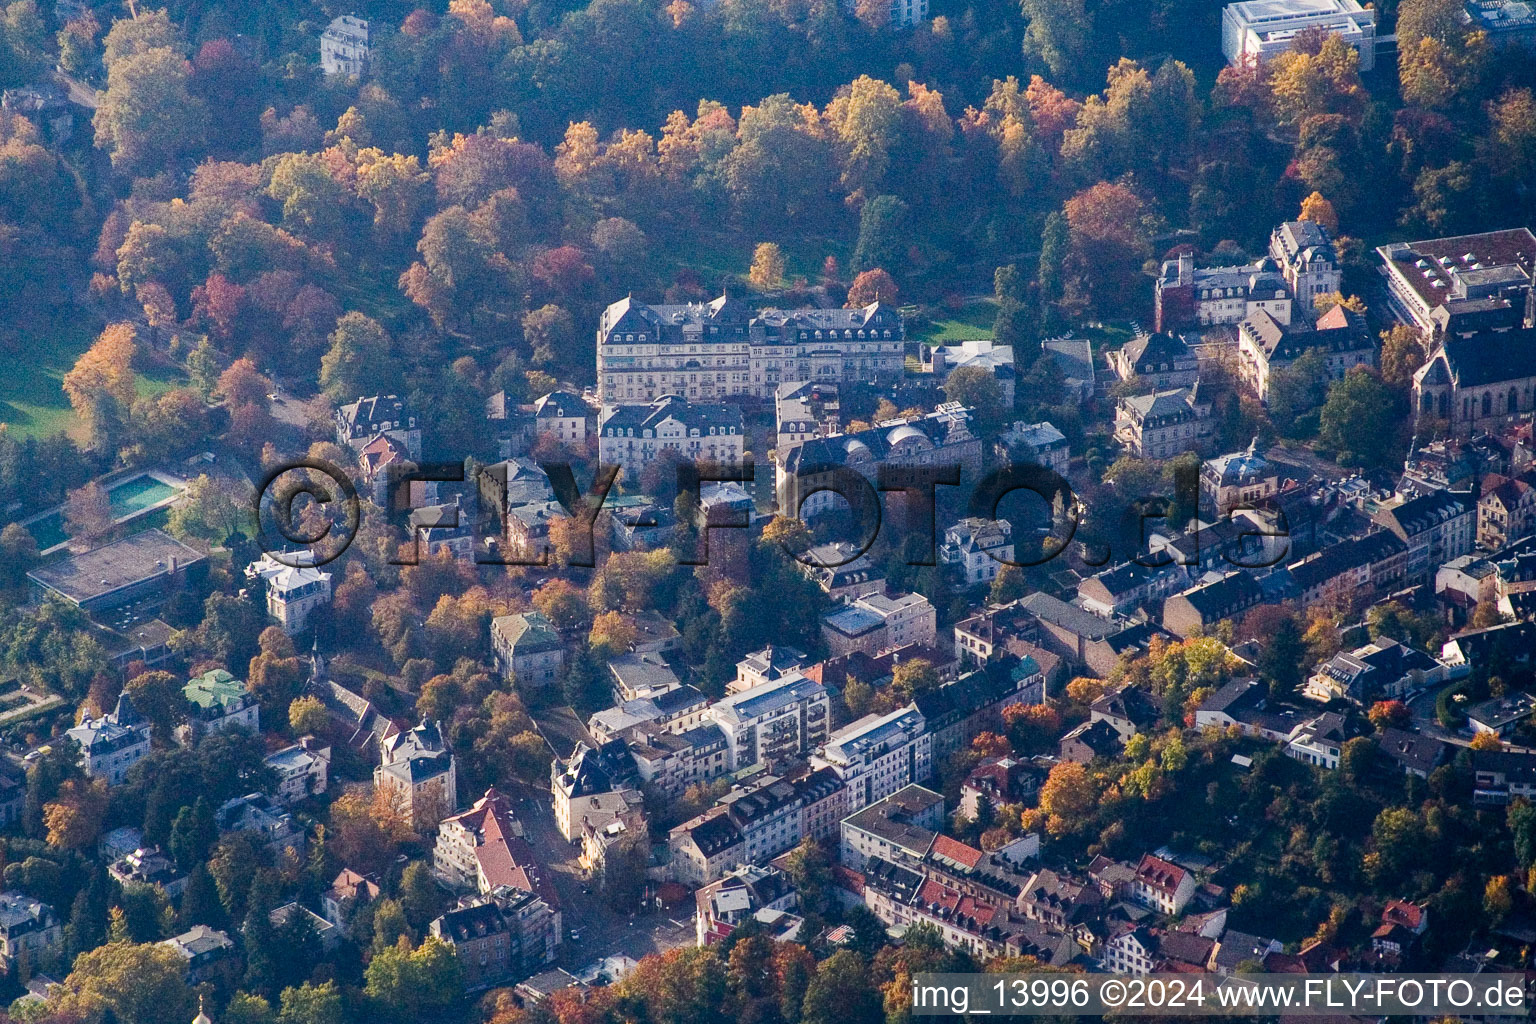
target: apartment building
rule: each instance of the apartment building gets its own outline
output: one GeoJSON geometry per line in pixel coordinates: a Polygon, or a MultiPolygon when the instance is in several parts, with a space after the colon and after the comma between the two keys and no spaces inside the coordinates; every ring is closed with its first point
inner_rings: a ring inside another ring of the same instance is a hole
{"type": "Polygon", "coordinates": [[[723,735],[728,750],[731,769],[736,770],[755,764],[780,766],[792,760],[803,758],[827,740],[830,715],[830,700],[826,688],[794,670],[775,680],[727,696],[710,707],[710,716],[723,735]]]}
{"type": "Polygon", "coordinates": [[[833,734],[823,749],[820,760],[835,770],[849,788],[849,808],[854,812],[911,784],[926,781],[933,774],[932,739],[923,716],[916,708],[907,707],[882,715],[867,715],[833,734]]]}

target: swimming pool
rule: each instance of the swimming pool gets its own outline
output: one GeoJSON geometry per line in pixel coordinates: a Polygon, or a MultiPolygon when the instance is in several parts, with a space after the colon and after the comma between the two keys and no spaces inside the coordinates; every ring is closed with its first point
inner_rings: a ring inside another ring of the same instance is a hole
{"type": "MultiPolygon", "coordinates": [[[[108,487],[108,496],[114,521],[121,523],[178,495],[184,488],[148,473],[144,473],[108,487]]],[[[64,528],[64,509],[60,506],[37,518],[28,521],[23,524],[33,535],[41,552],[67,542],[68,536],[64,528]]]]}

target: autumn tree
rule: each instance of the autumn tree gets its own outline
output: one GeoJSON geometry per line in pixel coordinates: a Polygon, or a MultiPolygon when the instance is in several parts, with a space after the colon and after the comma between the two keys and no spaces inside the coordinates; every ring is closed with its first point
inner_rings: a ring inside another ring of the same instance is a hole
{"type": "Polygon", "coordinates": [[[1406,704],[1399,700],[1374,701],[1368,712],[1369,721],[1379,729],[1387,727],[1403,728],[1411,722],[1411,714],[1406,704]]]}
{"type": "Polygon", "coordinates": [[[131,324],[119,323],[107,327],[63,379],[63,388],[77,414],[89,427],[93,441],[99,444],[109,442],[114,430],[120,426],[135,398],[136,378],[132,365],[136,352],[135,333],[131,324]]]}
{"type": "Polygon", "coordinates": [[[114,168],[125,174],[141,175],[151,173],[178,158],[195,153],[204,146],[209,114],[203,103],[189,92],[188,83],[192,67],[180,53],[164,45],[117,53],[109,42],[106,58],[107,85],[93,119],[97,147],[109,153],[114,168]]]}
{"type": "Polygon", "coordinates": [[[1332,204],[1319,192],[1313,192],[1302,201],[1299,219],[1315,222],[1326,230],[1330,237],[1337,237],[1339,226],[1338,217],[1332,204]]]}
{"type": "Polygon", "coordinates": [[[1398,389],[1407,389],[1411,384],[1414,375],[1426,359],[1421,332],[1415,326],[1399,324],[1381,333],[1381,370],[1383,381],[1398,389]]]}
{"type": "Polygon", "coordinates": [[[781,248],[774,242],[763,242],[756,246],[749,273],[749,279],[753,285],[761,290],[768,291],[776,289],[782,285],[785,271],[785,260],[781,248]]]}
{"type": "Polygon", "coordinates": [[[1075,762],[1062,762],[1053,767],[1040,791],[1039,807],[1045,816],[1046,829],[1053,835],[1063,835],[1073,832],[1087,824],[1096,808],[1097,802],[1096,786],[1083,765],[1075,762]]]}
{"type": "Polygon", "coordinates": [[[71,538],[88,546],[104,537],[112,531],[115,524],[109,494],[99,481],[92,481],[79,488],[68,492],[64,513],[64,530],[71,538]]]}
{"type": "Polygon", "coordinates": [[[1135,290],[1134,286],[1143,261],[1149,253],[1143,221],[1145,210],[1141,199],[1126,185],[1101,182],[1069,198],[1063,206],[1070,233],[1070,260],[1076,272],[1073,277],[1086,283],[1088,300],[1100,312],[1118,309],[1135,290]]]}
{"type": "Polygon", "coordinates": [[[876,268],[861,272],[857,275],[849,289],[845,306],[849,308],[861,308],[877,301],[890,305],[896,304],[900,294],[891,275],[882,269],[876,268]]]}
{"type": "Polygon", "coordinates": [[[115,941],[81,954],[60,986],[49,993],[47,1009],[65,1019],[84,1020],[114,1019],[125,1024],[179,1024],[190,1019],[196,1008],[185,979],[185,962],[175,950],[158,943],[137,944],[115,941]]]}
{"type": "Polygon", "coordinates": [[[57,800],[44,806],[44,819],[48,832],[48,841],[51,845],[68,850],[81,849],[94,843],[99,836],[107,811],[109,799],[106,781],[102,779],[89,780],[68,780],[60,787],[57,800]]]}

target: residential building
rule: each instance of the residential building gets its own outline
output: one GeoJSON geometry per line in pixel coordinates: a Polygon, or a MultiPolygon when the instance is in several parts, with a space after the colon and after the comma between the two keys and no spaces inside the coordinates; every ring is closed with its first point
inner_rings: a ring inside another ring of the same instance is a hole
{"type": "Polygon", "coordinates": [[[733,770],[725,734],[711,721],[680,733],[643,731],[628,738],[628,746],[641,782],[668,798],[680,798],[690,786],[709,781],[733,770]]]}
{"type": "Polygon", "coordinates": [[[916,696],[912,704],[922,715],[931,739],[931,756],[935,764],[944,764],[956,750],[969,746],[982,730],[1005,731],[1003,712],[1013,704],[1039,704],[1045,700],[1044,674],[1035,659],[1027,655],[1019,659],[992,663],[916,696]]]}
{"type": "Polygon", "coordinates": [[[1314,220],[1297,220],[1283,223],[1274,229],[1270,237],[1269,254],[1279,265],[1282,274],[1304,317],[1308,316],[1318,296],[1340,292],[1342,285],[1342,271],[1336,249],[1327,229],[1314,220]]]}
{"type": "Polygon", "coordinates": [[[557,390],[537,398],[533,404],[533,416],[535,436],[540,442],[549,439],[555,443],[571,446],[584,446],[588,438],[588,406],[580,396],[564,390],[557,390]]]}
{"type": "Polygon", "coordinates": [[[1531,287],[1532,266],[1536,258],[1536,237],[1526,226],[1477,234],[1386,244],[1375,250],[1382,261],[1390,310],[1403,322],[1418,327],[1427,338],[1447,338],[1466,331],[1495,326],[1514,326],[1531,287]]]}
{"type": "Polygon", "coordinates": [[[883,715],[866,715],[830,736],[822,752],[822,760],[833,768],[849,787],[849,810],[855,811],[884,798],[911,784],[926,781],[933,773],[932,740],[921,712],[908,706],[883,715]]]}
{"type": "Polygon", "coordinates": [[[932,646],[936,638],[936,611],[927,598],[919,594],[870,594],[822,616],[822,635],[832,656],[843,656],[858,650],[870,655],[909,644],[932,646]]]}
{"type": "Polygon", "coordinates": [[[742,461],[746,441],[740,406],[725,404],[696,404],[678,394],[662,394],[643,404],[605,405],[599,419],[599,462],[605,465],[618,465],[627,479],[637,479],[644,468],[668,451],[684,462],[736,465],[742,461]]]}
{"type": "Polygon", "coordinates": [[[1493,45],[1530,48],[1536,44],[1536,14],[1526,0],[1465,0],[1461,14],[1466,24],[1474,30],[1484,32],[1493,45]]]}
{"type": "Polygon", "coordinates": [[[756,764],[765,764],[777,768],[806,756],[827,741],[830,716],[830,700],[826,688],[795,671],[777,679],[727,696],[710,707],[709,716],[724,736],[731,771],[756,764]]]}
{"type": "Polygon", "coordinates": [[[837,835],[841,821],[849,814],[849,789],[834,769],[828,766],[808,770],[788,779],[797,790],[800,798],[800,830],[803,837],[825,840],[837,835]]]}
{"type": "Polygon", "coordinates": [[[1186,252],[1163,263],[1155,288],[1155,329],[1160,332],[1241,322],[1244,318],[1262,310],[1284,324],[1292,319],[1292,297],[1277,261],[1267,256],[1254,264],[1197,268],[1193,254],[1186,252]]]}
{"type": "Polygon", "coordinates": [[[154,527],[80,554],[71,554],[32,569],[26,574],[38,599],[60,599],[92,615],[132,604],[136,614],[147,615],[180,589],[198,587],[207,574],[207,556],[154,527]]]}
{"type": "Polygon", "coordinates": [[[321,896],[321,905],[324,918],[339,930],[346,931],[355,911],[371,903],[379,897],[381,890],[376,880],[345,867],[336,877],[331,886],[321,896]]]}
{"type": "Polygon", "coordinates": [[[799,555],[796,561],[803,573],[837,601],[848,601],[885,592],[885,576],[883,570],[855,545],[844,541],[815,545],[799,555]]]}
{"type": "MultiPolygon", "coordinates": [[[[651,306],[627,298],[611,304],[601,316],[597,338],[597,389],[604,403],[649,401],[670,392],[703,402],[744,395],[766,400],[774,396],[780,384],[793,381],[823,381],[842,384],[889,383],[900,379],[904,371],[904,330],[899,312],[877,301],[860,309],[755,310],[743,301],[722,296],[712,302],[651,306]]],[[[926,0],[896,0],[901,10],[926,8],[926,0]]]]}
{"type": "Polygon", "coordinates": [[[871,857],[917,870],[927,856],[944,824],[944,800],[943,795],[913,783],[849,816],[841,822],[840,855],[841,863],[851,870],[862,871],[871,857]]]}
{"type": "Polygon", "coordinates": [[[1200,474],[1200,501],[1202,509],[1224,516],[1241,507],[1252,507],[1274,495],[1280,488],[1282,470],[1257,450],[1257,438],[1243,451],[1224,455],[1203,461],[1200,474]]]}
{"type": "Polygon", "coordinates": [[[1496,552],[1512,542],[1536,532],[1536,473],[1528,471],[1519,477],[1490,480],[1491,486],[1486,485],[1477,503],[1477,545],[1485,551],[1496,552]]]}
{"type": "Polygon", "coordinates": [[[226,932],[199,924],[184,932],[158,943],[176,952],[185,963],[188,983],[194,985],[210,982],[232,984],[239,980],[240,960],[235,943],[226,932]]]}
{"type": "Polygon", "coordinates": [[[779,459],[775,469],[775,487],[780,512],[806,520],[830,513],[840,517],[867,515],[861,503],[879,499],[873,488],[879,484],[882,472],[899,477],[899,470],[908,468],[960,466],[961,486],[978,480],[983,461],[983,441],[970,430],[972,411],[955,403],[945,403],[927,415],[910,419],[894,418],[864,430],[809,439],[779,459]],[[865,477],[872,484],[869,494],[843,494],[826,488],[846,488],[838,473],[850,469],[865,477]]]}
{"type": "Polygon", "coordinates": [[[215,822],[220,836],[236,833],[246,834],[277,858],[294,857],[303,858],[306,845],[306,832],[283,806],[261,793],[250,793],[227,801],[215,810],[215,822]]]}
{"type": "Polygon", "coordinates": [[[487,895],[464,897],[455,907],[429,923],[429,934],[451,945],[463,972],[466,991],[477,991],[514,982],[536,973],[554,961],[560,939],[557,916],[537,894],[506,888],[487,895]]]}
{"type": "Polygon", "coordinates": [[[337,444],[358,451],[380,434],[385,434],[402,444],[412,461],[420,461],[422,439],[421,428],[414,413],[400,397],[395,395],[378,395],[362,398],[338,408],[335,414],[337,444]]]}
{"type": "Polygon", "coordinates": [[[320,654],[316,645],[311,654],[311,666],[305,692],[321,701],[332,723],[349,748],[372,757],[379,745],[397,735],[400,729],[369,701],[331,676],[325,660],[320,654]]]}
{"type": "Polygon", "coordinates": [[[1014,551],[1012,527],[1008,520],[966,517],[946,529],[938,553],[941,562],[958,572],[965,587],[975,587],[990,584],[1002,567],[1013,562],[1014,551]]]}
{"type": "Polygon", "coordinates": [[[1160,715],[1160,709],[1148,694],[1131,684],[1125,684],[1104,694],[1090,704],[1090,721],[1107,723],[1123,740],[1127,740],[1154,725],[1160,715]]]}
{"type": "Polygon", "coordinates": [[[188,876],[177,871],[174,862],[157,846],[139,847],[108,865],[108,875],[122,887],[133,884],[153,886],[161,890],[166,897],[173,899],[183,894],[188,882],[188,876]]]}
{"type": "Polygon", "coordinates": [[[794,783],[773,775],[763,775],[745,785],[739,785],[706,812],[670,830],[668,842],[674,879],[695,886],[718,879],[732,863],[763,863],[797,845],[803,837],[802,790],[794,783]]]}
{"type": "Polygon", "coordinates": [[[547,687],[557,682],[564,663],[564,646],[554,625],[540,612],[531,611],[494,618],[491,625],[491,640],[497,666],[504,680],[528,687],[547,687]]]}
{"type": "Polygon", "coordinates": [[[625,702],[653,697],[682,687],[681,681],[661,654],[653,652],[629,652],[610,659],[607,665],[609,675],[612,681],[612,691],[616,704],[621,705],[625,702]]]}
{"type": "Polygon", "coordinates": [[[1380,729],[1377,735],[1377,746],[1382,757],[1394,763],[1406,774],[1412,774],[1425,779],[1446,759],[1447,745],[1442,741],[1416,732],[1389,727],[1380,729]]]}
{"type": "Polygon", "coordinates": [[[1300,358],[1314,351],[1323,361],[1329,380],[1342,380],[1349,371],[1359,366],[1375,367],[1377,359],[1377,344],[1367,329],[1364,316],[1339,304],[1318,318],[1315,325],[1285,324],[1264,310],[1258,310],[1246,317],[1238,326],[1238,375],[1261,401],[1267,403],[1275,374],[1290,367],[1300,358]]]}
{"type": "Polygon", "coordinates": [[[1473,734],[1489,733],[1502,738],[1512,732],[1516,727],[1536,713],[1536,696],[1522,691],[1490,699],[1467,710],[1468,726],[1473,734]]]}
{"type": "Polygon", "coordinates": [[[411,510],[407,519],[407,536],[415,547],[415,559],[434,559],[447,556],[462,562],[471,562],[475,559],[476,538],[471,515],[461,507],[459,495],[454,495],[451,501],[424,505],[411,510]]]}
{"type": "Polygon", "coordinates": [[[285,929],[295,925],[298,920],[308,921],[308,930],[312,930],[318,941],[322,953],[328,954],[333,952],[339,944],[342,936],[339,930],[327,920],[297,902],[288,902],[270,911],[267,918],[274,929],[285,929]]]}
{"type": "Polygon", "coordinates": [[[1134,380],[1159,390],[1174,389],[1192,386],[1199,377],[1199,363],[1197,354],[1178,336],[1161,331],[1156,333],[1138,335],[1120,349],[1109,354],[1109,363],[1121,380],[1134,380]]]}
{"type": "Polygon", "coordinates": [[[259,733],[259,705],[245,684],[223,669],[212,669],[190,680],[181,690],[188,704],[186,724],[177,728],[178,737],[185,743],[193,742],[196,737],[212,732],[221,732],[237,728],[253,734],[259,733]]]}
{"type": "Polygon", "coordinates": [[[1165,628],[1181,638],[1209,632],[1220,620],[1238,617],[1265,600],[1263,591],[1250,572],[1240,570],[1227,573],[1217,580],[1200,584],[1165,599],[1162,610],[1162,620],[1165,628]]]}
{"type": "Polygon", "coordinates": [[[85,717],[78,726],[67,730],[66,736],[78,744],[81,754],[80,765],[90,778],[104,778],[110,786],[122,783],[128,770],[150,753],[151,722],[135,709],[128,693],[121,693],[113,711],[98,718],[85,717]]]}
{"type": "Polygon", "coordinates": [[[1211,404],[1199,396],[1198,384],[1193,388],[1181,388],[1122,398],[1117,408],[1114,437],[1135,457],[1146,459],[1168,459],[1188,451],[1202,451],[1212,435],[1211,404]]]}
{"type": "Polygon", "coordinates": [[[749,654],[737,664],[737,674],[735,679],[727,684],[727,694],[737,693],[777,681],[801,672],[808,660],[805,653],[789,645],[771,644],[763,649],[749,654]]]}
{"type": "Polygon", "coordinates": [[[18,963],[23,961],[36,965],[41,957],[62,946],[62,926],[52,907],[20,892],[0,892],[0,960],[8,971],[14,971],[18,963]]]}
{"type": "Polygon", "coordinates": [[[328,787],[329,767],[331,759],[331,747],[318,741],[312,736],[304,736],[296,743],[269,754],[262,762],[274,772],[277,781],[275,796],[280,802],[292,805],[310,796],[324,794],[328,787]]]}
{"type": "Polygon", "coordinates": [[[551,769],[552,808],[557,826],[563,837],[574,842],[580,838],[580,810],[573,811],[573,806],[579,800],[609,793],[632,791],[632,785],[638,778],[634,761],[624,741],[614,740],[594,748],[578,742],[569,760],[553,759],[551,769]]]}
{"type": "Polygon", "coordinates": [[[1325,602],[1343,604],[1356,603],[1393,590],[1404,580],[1407,571],[1408,549],[1407,544],[1393,533],[1382,531],[1357,539],[1340,542],[1289,566],[1288,570],[1303,607],[1325,602]]]}
{"type": "Polygon", "coordinates": [[[1376,44],[1376,11],[1353,0],[1245,0],[1224,7],[1222,21],[1222,53],[1233,67],[1248,67],[1263,63],[1279,54],[1290,50],[1298,34],[1310,30],[1341,38],[1360,55],[1359,70],[1368,71],[1374,67],[1376,44]]]}
{"type": "Polygon", "coordinates": [[[270,553],[245,568],[245,575],[250,581],[260,580],[264,586],[267,614],[290,636],[303,632],[309,617],[317,609],[331,602],[331,574],[311,566],[289,565],[277,560],[270,553]]]}
{"type": "Polygon", "coordinates": [[[1185,588],[1190,580],[1182,570],[1172,565],[1149,568],[1138,562],[1125,562],[1081,580],[1077,587],[1077,602],[1082,609],[1107,620],[1132,615],[1139,610],[1161,609],[1164,599],[1185,588]]]}
{"type": "Polygon", "coordinates": [[[1227,729],[1236,728],[1242,735],[1287,744],[1308,719],[1299,709],[1270,701],[1265,686],[1255,678],[1240,678],[1229,682],[1199,704],[1195,713],[1195,728],[1202,729],[1211,726],[1227,729]]]}
{"type": "Polygon", "coordinates": [[[1337,769],[1341,756],[1343,745],[1349,737],[1346,721],[1342,715],[1334,712],[1325,712],[1304,723],[1287,744],[1285,753],[1294,759],[1329,770],[1337,769]]]}
{"type": "Polygon", "coordinates": [[[625,738],[645,732],[664,733],[681,733],[703,724],[707,716],[708,701],[701,691],[689,685],[682,685],[631,700],[592,715],[588,722],[588,730],[599,744],[618,738],[625,738]]]}
{"type": "Polygon", "coordinates": [[[778,458],[782,458],[791,447],[815,437],[832,435],[840,431],[840,404],[838,384],[834,382],[810,381],[787,381],[779,385],[774,394],[776,425],[776,440],[775,449],[778,458]]]}
{"type": "Polygon", "coordinates": [[[1476,805],[1506,806],[1511,800],[1522,798],[1529,800],[1536,798],[1536,756],[1504,750],[1495,751],[1470,750],[1470,759],[1474,782],[1473,798],[1476,805]]]}
{"type": "Polygon", "coordinates": [[[999,436],[997,447],[1002,455],[1011,462],[1030,463],[1044,467],[1062,476],[1066,475],[1070,461],[1070,445],[1064,434],[1048,421],[1032,424],[1015,421],[1010,428],[999,436]]]}
{"type": "Polygon", "coordinates": [[[442,736],[437,722],[424,718],[419,725],[407,732],[398,733],[380,744],[380,765],[374,769],[374,786],[385,793],[395,808],[403,814],[414,831],[428,831],[457,809],[456,762],[442,736]]]}
{"type": "Polygon", "coordinates": [[[572,810],[573,824],[580,846],[579,864],[588,879],[603,888],[610,884],[610,873],[620,871],[643,860],[649,849],[649,838],[642,794],[636,789],[624,789],[619,791],[599,794],[578,800],[572,810]]]}
{"type": "Polygon", "coordinates": [[[746,921],[755,920],[766,923],[779,921],[777,914],[792,910],[798,906],[798,893],[786,874],[772,866],[743,865],[724,874],[721,878],[698,889],[695,894],[695,925],[697,946],[702,947],[720,942],[746,921]]]}
{"type": "Polygon", "coordinates": [[[1406,578],[1411,585],[1430,582],[1440,566],[1473,550],[1478,516],[1478,501],[1472,490],[1431,492],[1397,505],[1379,509],[1372,520],[1403,541],[1408,547],[1406,578]]]}
{"type": "Polygon", "coordinates": [[[469,810],[443,820],[433,852],[433,870],[436,877],[451,889],[477,892],[483,895],[506,894],[512,891],[536,894],[553,919],[552,928],[556,943],[563,934],[560,900],[552,881],[538,862],[532,847],[523,836],[522,826],[513,815],[510,800],[492,787],[469,810]]]}
{"type": "Polygon", "coordinates": [[[1445,681],[1448,677],[1447,667],[1429,655],[1383,635],[1376,640],[1349,652],[1341,652],[1319,666],[1305,685],[1303,695],[1322,702],[1343,698],[1364,707],[1381,700],[1405,699],[1425,688],[1445,681]]]}
{"type": "Polygon", "coordinates": [[[978,369],[994,377],[1002,390],[1003,404],[1010,408],[1014,405],[1015,382],[1016,378],[1012,345],[997,345],[994,340],[968,340],[951,344],[921,347],[924,372],[932,374],[936,381],[944,381],[952,371],[964,368],[978,369]]]}
{"type": "Polygon", "coordinates": [[[1047,355],[1052,359],[1063,376],[1062,384],[1064,395],[1071,400],[1084,403],[1092,399],[1097,387],[1097,375],[1095,371],[1091,342],[1087,339],[1071,338],[1069,333],[1065,336],[1042,341],[1042,354],[1047,355]]]}
{"type": "MultiPolygon", "coordinates": [[[[883,23],[891,28],[908,28],[921,24],[927,20],[929,9],[928,0],[890,0],[888,11],[883,23]]],[[[842,0],[842,9],[848,16],[859,16],[858,4],[849,0],[842,0]]]]}
{"type": "Polygon", "coordinates": [[[351,15],[342,15],[333,19],[322,34],[320,44],[321,68],[326,75],[345,75],[353,77],[360,77],[366,74],[371,57],[370,26],[367,20],[351,15]]]}
{"type": "Polygon", "coordinates": [[[1098,758],[1113,758],[1119,755],[1123,744],[1121,737],[1114,727],[1105,722],[1088,720],[1079,724],[1062,736],[1058,742],[1058,754],[1062,760],[1086,764],[1098,758]]]}
{"type": "Polygon", "coordinates": [[[1169,861],[1149,853],[1144,855],[1137,867],[1131,893],[1136,901],[1168,915],[1181,915],[1197,890],[1197,882],[1191,872],[1169,861]]]}
{"type": "Polygon", "coordinates": [[[971,771],[961,786],[956,817],[974,821],[978,816],[981,804],[985,802],[995,810],[1010,803],[1018,803],[1038,790],[1040,778],[1032,763],[1009,756],[987,758],[971,771]]]}

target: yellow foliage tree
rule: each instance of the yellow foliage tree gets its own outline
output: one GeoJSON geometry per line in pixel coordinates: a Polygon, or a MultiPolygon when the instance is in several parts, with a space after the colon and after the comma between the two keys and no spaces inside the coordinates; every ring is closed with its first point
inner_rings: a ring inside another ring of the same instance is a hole
{"type": "Polygon", "coordinates": [[[1302,201],[1299,218],[1319,224],[1332,236],[1337,236],[1339,225],[1338,217],[1332,204],[1320,192],[1314,191],[1302,201]]]}

